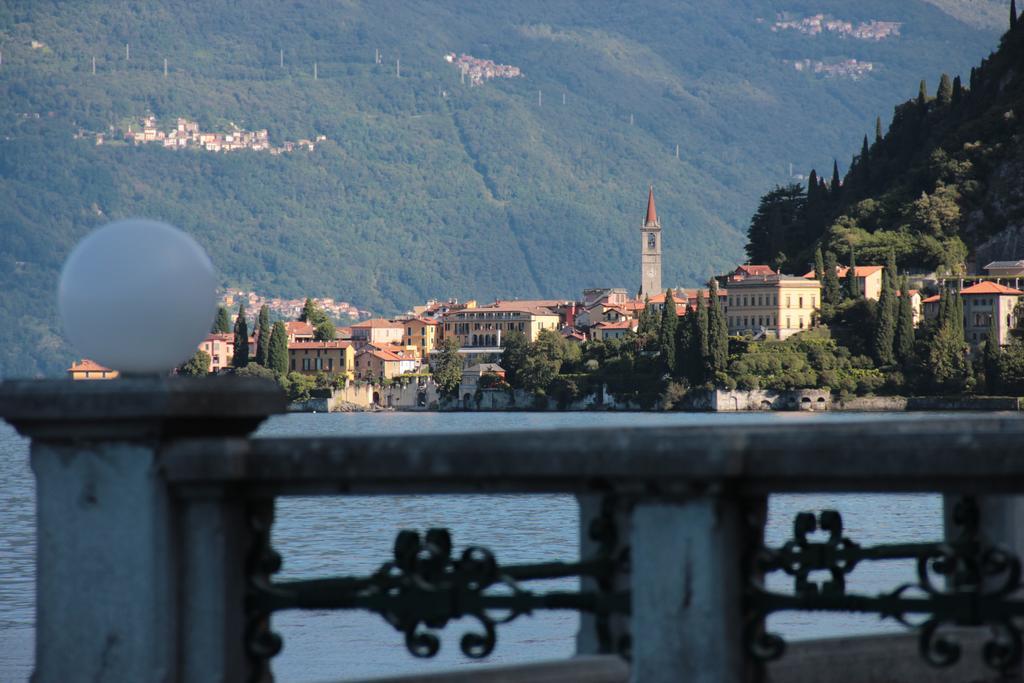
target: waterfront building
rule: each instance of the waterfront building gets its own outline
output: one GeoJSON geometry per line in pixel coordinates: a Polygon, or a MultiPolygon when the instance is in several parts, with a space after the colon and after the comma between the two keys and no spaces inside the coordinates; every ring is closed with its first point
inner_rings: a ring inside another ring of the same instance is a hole
{"type": "Polygon", "coordinates": [[[198,348],[206,353],[211,359],[210,366],[207,371],[214,373],[231,366],[232,359],[234,355],[234,335],[231,333],[209,333],[199,345],[198,348]]]}
{"type": "Polygon", "coordinates": [[[783,340],[815,325],[820,302],[821,285],[817,280],[785,275],[751,276],[731,284],[726,296],[726,315],[730,334],[753,333],[783,340]]]}
{"type": "Polygon", "coordinates": [[[414,348],[421,360],[427,359],[431,351],[436,347],[437,339],[437,332],[439,324],[436,320],[415,317],[400,321],[405,327],[401,341],[402,345],[407,348],[414,348]]]}
{"type": "Polygon", "coordinates": [[[114,379],[119,376],[119,372],[103,366],[89,359],[81,359],[70,366],[66,371],[71,380],[105,380],[114,379]]]}
{"type": "Polygon", "coordinates": [[[372,343],[390,344],[395,343],[402,343],[405,327],[402,323],[383,319],[372,319],[351,325],[352,341],[359,347],[372,343]]]}
{"type": "Polygon", "coordinates": [[[413,356],[369,346],[356,353],[354,366],[356,379],[364,381],[376,381],[389,379],[407,373],[415,372],[419,361],[413,356]]]}
{"type": "Polygon", "coordinates": [[[662,246],[661,225],[656,212],[653,194],[653,185],[649,190],[649,194],[645,218],[641,226],[641,284],[638,295],[638,299],[663,293],[662,286],[662,246]]]}
{"type": "Polygon", "coordinates": [[[502,347],[502,337],[512,331],[522,332],[530,342],[535,341],[540,331],[545,329],[558,330],[560,322],[560,316],[549,308],[534,305],[530,301],[525,305],[521,302],[502,302],[489,306],[453,311],[443,317],[443,333],[445,338],[452,337],[457,341],[461,349],[486,350],[500,354],[502,347]]]}
{"type": "Polygon", "coordinates": [[[354,378],[354,363],[355,355],[353,345],[347,341],[305,341],[288,344],[289,362],[289,371],[310,375],[322,373],[333,376],[343,375],[349,379],[354,378]]]}
{"type": "Polygon", "coordinates": [[[733,282],[737,282],[752,276],[770,276],[780,274],[767,265],[761,265],[745,264],[739,266],[731,273],[722,278],[721,285],[726,286],[733,282]]]}
{"type": "MultiPolygon", "coordinates": [[[[867,299],[878,300],[881,294],[882,280],[884,267],[879,265],[871,265],[867,266],[857,266],[855,271],[861,293],[867,299]]],[[[848,267],[844,266],[837,266],[837,275],[841,282],[845,282],[848,272],[848,267]]],[[[802,276],[807,279],[816,279],[816,275],[813,270],[802,276]]]]}
{"type": "Polygon", "coordinates": [[[1024,293],[1023,291],[988,281],[984,281],[961,290],[964,315],[964,338],[970,345],[977,346],[986,340],[991,321],[994,316],[999,343],[1004,346],[1009,340],[1009,333],[1016,325],[1015,309],[1024,293]]]}

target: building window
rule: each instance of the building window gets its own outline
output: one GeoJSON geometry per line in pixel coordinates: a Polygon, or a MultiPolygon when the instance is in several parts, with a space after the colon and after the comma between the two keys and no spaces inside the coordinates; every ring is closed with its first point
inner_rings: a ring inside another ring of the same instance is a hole
{"type": "Polygon", "coordinates": [[[778,303],[778,295],[776,295],[778,294],[772,295],[772,305],[777,307],[778,303]]]}
{"type": "Polygon", "coordinates": [[[798,298],[798,307],[802,309],[804,307],[803,304],[803,298],[802,296],[798,298]]]}
{"type": "Polygon", "coordinates": [[[786,326],[785,324],[786,329],[790,329],[791,327],[791,319],[788,315],[786,318],[786,326]]]}
{"type": "Polygon", "coordinates": [[[804,319],[801,315],[798,319],[799,321],[799,328],[802,329],[804,328],[804,319]]]}

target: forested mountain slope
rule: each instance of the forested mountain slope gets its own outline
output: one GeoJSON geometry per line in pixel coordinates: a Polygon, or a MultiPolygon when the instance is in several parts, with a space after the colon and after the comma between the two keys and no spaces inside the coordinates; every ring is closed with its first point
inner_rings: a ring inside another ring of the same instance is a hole
{"type": "Polygon", "coordinates": [[[961,22],[923,0],[695,2],[691,0],[459,2],[365,2],[357,0],[150,2],[7,0],[0,10],[0,376],[57,374],[72,357],[58,331],[53,301],[58,270],[70,247],[89,230],[111,219],[140,214],[169,221],[189,231],[209,250],[227,285],[253,287],[266,294],[335,296],[383,313],[400,311],[428,296],[572,296],[587,285],[637,286],[636,234],[648,182],[654,184],[665,232],[665,282],[688,286],[742,258],[743,231],[765,185],[788,180],[790,168],[820,167],[856,143],[867,126],[922,76],[935,80],[940,71],[963,72],[990,49],[996,33],[961,22]],[[92,133],[118,129],[151,113],[167,128],[179,116],[198,120],[204,130],[224,130],[230,121],[246,129],[268,128],[272,142],[327,136],[313,151],[217,153],[95,143],[92,133]],[[520,67],[523,77],[470,86],[442,57],[449,50],[520,67]],[[829,30],[816,33],[798,22],[820,13],[860,26],[872,21],[899,22],[898,34],[875,40],[829,30]]]}
{"type": "Polygon", "coordinates": [[[978,273],[989,261],[1024,259],[1024,19],[1019,19],[1002,37],[997,50],[963,75],[945,75],[935,84],[920,83],[917,97],[898,106],[886,133],[865,137],[841,183],[813,176],[806,187],[795,183],[766,193],[751,224],[747,249],[750,259],[780,263],[790,271],[806,270],[813,261],[814,249],[819,245],[845,260],[853,248],[859,263],[884,263],[891,249],[902,267],[913,272],[978,273]]]}

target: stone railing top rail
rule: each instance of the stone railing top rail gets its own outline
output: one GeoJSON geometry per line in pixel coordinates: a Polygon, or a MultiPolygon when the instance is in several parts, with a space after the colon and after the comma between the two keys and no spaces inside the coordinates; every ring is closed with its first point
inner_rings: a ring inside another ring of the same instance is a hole
{"type": "Polygon", "coordinates": [[[714,423],[662,428],[576,429],[332,438],[285,438],[185,440],[169,446],[162,455],[167,478],[176,483],[242,483],[283,491],[335,493],[385,491],[473,492],[480,491],[591,491],[617,489],[653,494],[691,493],[712,486],[727,486],[753,493],[796,491],[849,491],[1024,492],[1024,419],[1016,416],[969,415],[961,416],[860,417],[841,421],[809,417],[786,422],[714,423]]]}

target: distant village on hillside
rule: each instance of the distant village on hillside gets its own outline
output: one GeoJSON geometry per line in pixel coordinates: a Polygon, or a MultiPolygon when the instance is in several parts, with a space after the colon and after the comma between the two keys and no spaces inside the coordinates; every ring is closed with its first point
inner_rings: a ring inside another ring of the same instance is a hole
{"type": "Polygon", "coordinates": [[[872,20],[855,25],[851,22],[833,18],[829,15],[820,14],[795,19],[791,19],[784,15],[777,15],[776,20],[770,28],[774,32],[791,30],[808,35],[814,36],[824,33],[833,33],[843,37],[876,42],[891,38],[899,37],[902,22],[872,20]]]}
{"type": "MultiPolygon", "coordinates": [[[[198,122],[182,117],[177,118],[174,127],[167,131],[161,130],[155,116],[150,115],[139,119],[139,125],[129,124],[126,131],[118,131],[112,127],[110,133],[92,133],[98,146],[112,139],[120,139],[133,145],[155,144],[172,149],[197,149],[209,152],[226,152],[246,149],[267,152],[273,155],[299,150],[314,151],[316,143],[328,139],[323,135],[316,136],[315,140],[305,139],[284,142],[279,146],[272,146],[267,129],[249,131],[232,124],[230,130],[219,132],[201,131],[198,122]]],[[[77,137],[84,137],[87,133],[81,130],[77,137]]]]}
{"type": "Polygon", "coordinates": [[[459,71],[464,81],[467,77],[471,86],[480,86],[487,80],[498,78],[516,78],[522,76],[520,68],[515,66],[498,64],[490,60],[477,58],[464,53],[457,57],[455,53],[447,53],[444,57],[446,62],[455,66],[459,71]]]}

